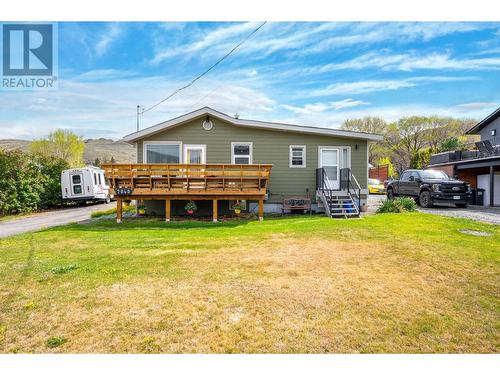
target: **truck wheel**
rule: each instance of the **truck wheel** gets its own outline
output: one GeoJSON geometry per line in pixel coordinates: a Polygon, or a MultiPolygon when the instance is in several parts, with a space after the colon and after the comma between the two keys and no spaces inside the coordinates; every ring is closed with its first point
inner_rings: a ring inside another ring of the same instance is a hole
{"type": "Polygon", "coordinates": [[[468,207],[468,203],[457,203],[456,206],[458,208],[466,208],[468,207]]]}
{"type": "Polygon", "coordinates": [[[387,192],[387,199],[391,200],[395,198],[394,197],[393,189],[388,189],[387,192]]]}
{"type": "Polygon", "coordinates": [[[421,207],[425,208],[429,208],[433,206],[433,204],[431,196],[429,191],[422,191],[419,196],[419,203],[421,207]]]}

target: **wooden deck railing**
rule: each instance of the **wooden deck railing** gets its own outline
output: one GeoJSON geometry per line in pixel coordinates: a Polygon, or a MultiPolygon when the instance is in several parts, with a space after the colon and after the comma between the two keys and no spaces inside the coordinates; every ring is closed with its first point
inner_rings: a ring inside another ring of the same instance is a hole
{"type": "Polygon", "coordinates": [[[125,188],[132,189],[134,196],[141,195],[243,195],[265,195],[268,182],[270,177],[271,165],[267,164],[235,165],[229,164],[103,164],[102,166],[114,194],[118,188],[125,188]]]}

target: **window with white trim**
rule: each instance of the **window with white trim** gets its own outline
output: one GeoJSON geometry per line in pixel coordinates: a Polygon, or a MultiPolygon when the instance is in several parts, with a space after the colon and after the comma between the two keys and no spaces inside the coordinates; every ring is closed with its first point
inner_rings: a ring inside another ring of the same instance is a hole
{"type": "Polygon", "coordinates": [[[176,142],[164,143],[159,142],[155,143],[144,143],[144,157],[145,163],[180,163],[181,157],[181,146],[180,142],[176,142]]]}
{"type": "Polygon", "coordinates": [[[231,158],[232,164],[253,164],[253,144],[250,142],[231,142],[231,158]]]}
{"type": "Polygon", "coordinates": [[[304,145],[290,145],[289,156],[289,167],[292,168],[306,168],[306,146],[304,145]]]}

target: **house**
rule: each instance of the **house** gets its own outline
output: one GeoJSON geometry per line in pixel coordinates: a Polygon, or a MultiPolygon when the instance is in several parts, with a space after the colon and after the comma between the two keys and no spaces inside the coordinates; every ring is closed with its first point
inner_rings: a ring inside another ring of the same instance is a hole
{"type": "Polygon", "coordinates": [[[261,219],[264,212],[281,212],[283,201],[285,197],[310,197],[315,211],[324,211],[330,215],[359,213],[360,207],[366,203],[368,171],[368,144],[383,139],[378,135],[334,129],[241,119],[233,117],[210,108],[205,107],[125,136],[123,140],[135,146],[137,155],[137,164],[131,165],[117,164],[105,164],[103,168],[119,200],[130,199],[144,200],[148,212],[170,218],[171,213],[181,213],[187,199],[199,202],[200,210],[212,210],[215,222],[219,213],[229,212],[233,201],[248,203],[246,209],[251,212],[258,212],[261,219]]]}
{"type": "Polygon", "coordinates": [[[500,107],[498,109],[467,131],[466,134],[473,135],[480,135],[480,141],[475,143],[475,149],[471,150],[445,152],[433,155],[431,157],[429,168],[442,170],[451,176],[456,176],[460,179],[470,183],[473,189],[483,189],[484,193],[483,206],[500,206],[500,137],[498,132],[500,131],[500,107]]]}

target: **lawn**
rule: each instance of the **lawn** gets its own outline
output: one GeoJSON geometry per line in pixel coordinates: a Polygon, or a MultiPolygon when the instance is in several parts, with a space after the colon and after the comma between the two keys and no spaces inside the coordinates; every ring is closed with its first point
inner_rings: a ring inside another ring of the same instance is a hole
{"type": "Polygon", "coordinates": [[[120,225],[103,218],[91,223],[59,227],[0,240],[0,352],[156,353],[160,352],[235,353],[281,353],[466,352],[500,352],[500,266],[499,261],[500,227],[420,213],[370,215],[364,219],[334,220],[318,216],[301,216],[253,221],[234,221],[223,223],[179,222],[165,223],[158,220],[127,219],[120,225]],[[482,237],[461,233],[463,229],[485,231],[491,236],[482,237]]]}

